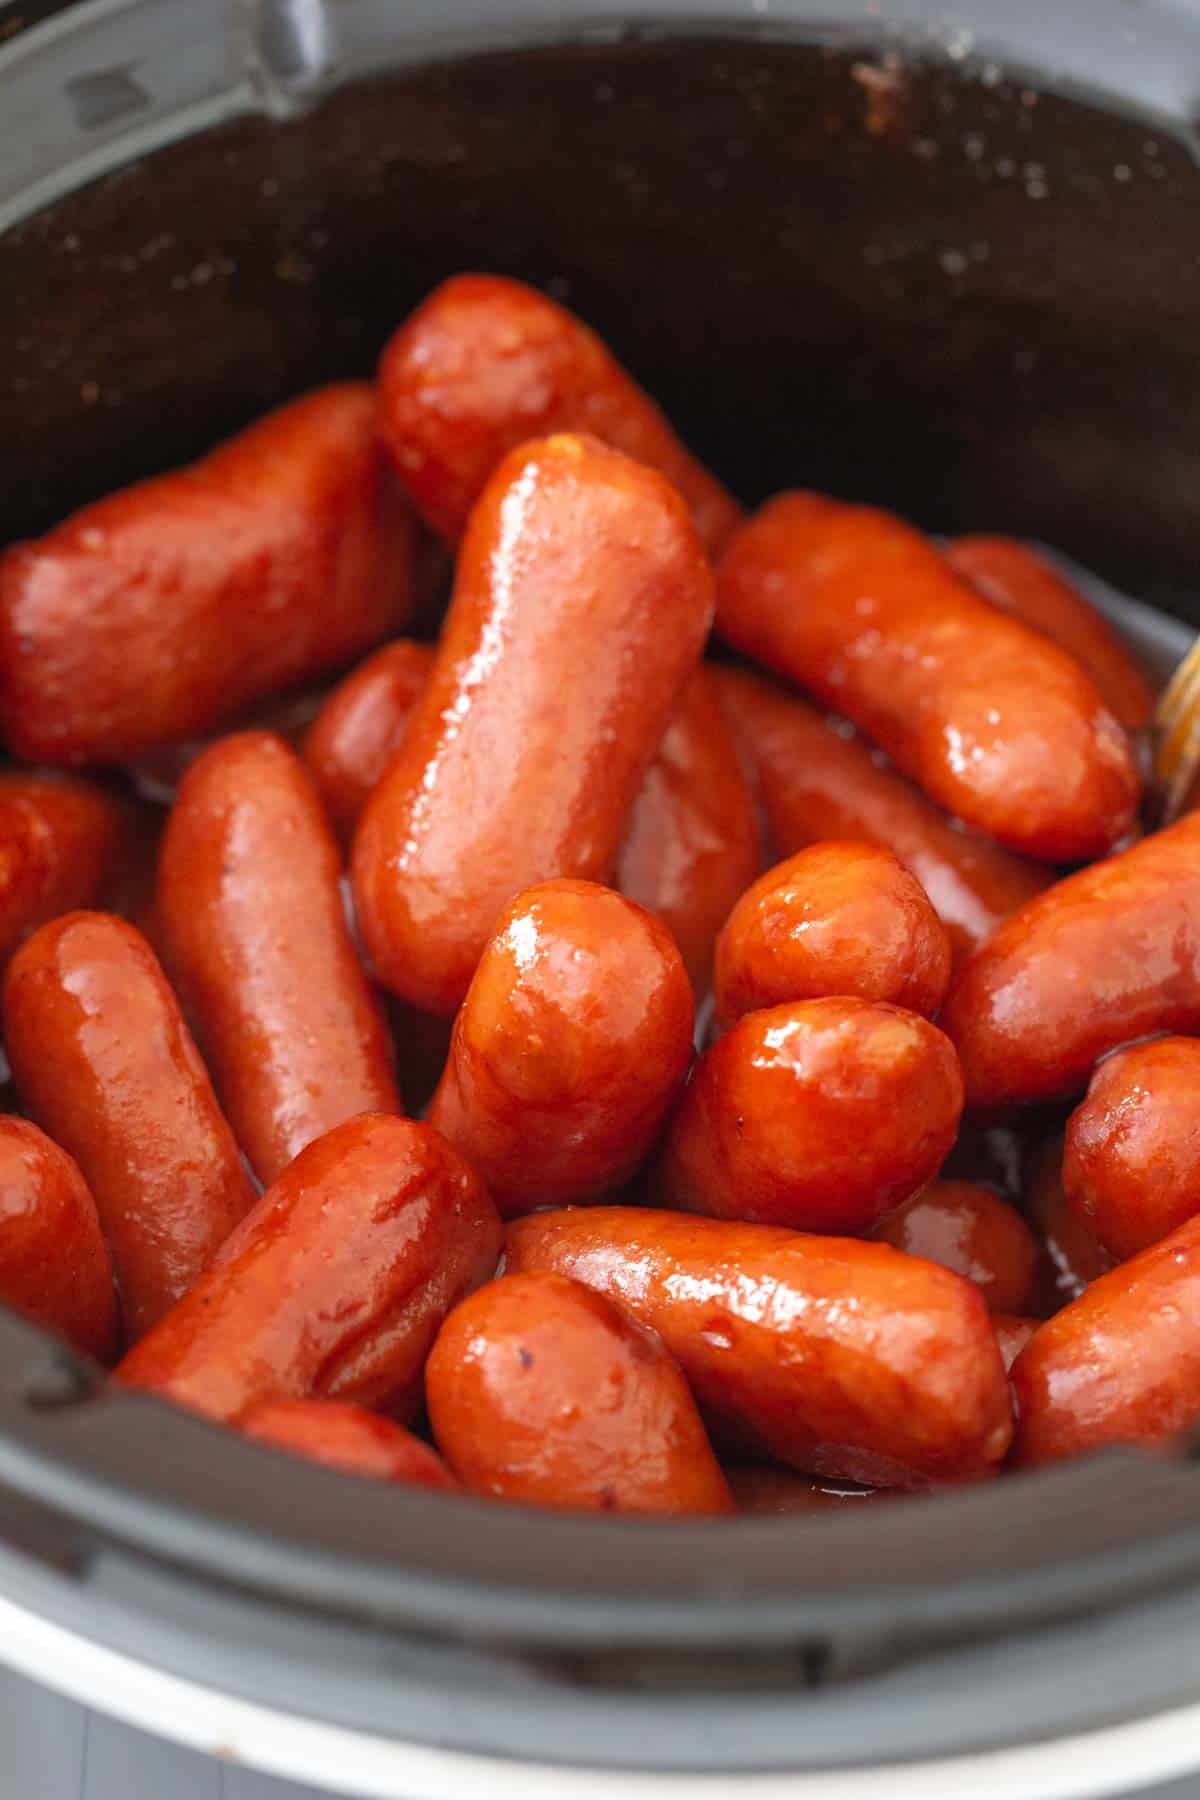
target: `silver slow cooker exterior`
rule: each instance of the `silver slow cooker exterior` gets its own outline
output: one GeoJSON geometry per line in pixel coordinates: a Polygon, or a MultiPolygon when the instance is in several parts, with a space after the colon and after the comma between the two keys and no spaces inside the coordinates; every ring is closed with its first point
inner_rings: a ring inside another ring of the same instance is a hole
{"type": "MultiPolygon", "coordinates": [[[[598,0],[576,7],[470,0],[91,0],[83,5],[0,7],[0,537],[38,528],[93,493],[180,459],[307,382],[369,368],[387,327],[437,278],[465,265],[502,268],[546,284],[596,321],[746,499],[799,479],[892,502],[940,530],[980,524],[1045,537],[1186,620],[1195,620],[1200,476],[1200,5],[1106,0],[1056,6],[964,0],[949,13],[911,1],[657,0],[650,18],[598,0]]],[[[0,1315],[0,1660],[77,1699],[212,1752],[359,1795],[1022,1795],[1112,1793],[1200,1766],[1200,1507],[1193,1461],[1115,1454],[1036,1477],[846,1517],[677,1525],[583,1519],[384,1490],[279,1458],[141,1396],[107,1393],[93,1372],[18,1319],[0,1315]]],[[[1182,623],[1153,626],[1168,658],[1192,636],[1182,623]]]]}

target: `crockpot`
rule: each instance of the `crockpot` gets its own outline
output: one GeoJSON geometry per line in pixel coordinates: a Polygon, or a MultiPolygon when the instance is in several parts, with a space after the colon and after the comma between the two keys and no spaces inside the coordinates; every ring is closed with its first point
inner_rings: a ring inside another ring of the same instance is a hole
{"type": "MultiPolygon", "coordinates": [[[[514,273],[543,286],[597,325],[700,452],[747,501],[799,482],[896,507],[936,531],[988,528],[1044,539],[1159,609],[1147,630],[1169,658],[1192,640],[1200,549],[1200,6],[1156,0],[957,0],[950,14],[921,0],[655,0],[643,17],[609,1],[441,0],[95,0],[0,9],[0,541],[41,529],[89,497],[187,458],[272,404],[317,381],[369,370],[389,329],[437,280],[466,266],[514,273]]],[[[1188,1446],[1168,1459],[1127,1451],[935,1498],[801,1518],[670,1524],[546,1514],[359,1482],[278,1456],[143,1396],[107,1390],[100,1375],[14,1315],[0,1315],[0,1659],[62,1692],[193,1745],[353,1794],[434,1797],[838,1796],[1102,1794],[1200,1766],[1200,1481],[1188,1446]]]]}

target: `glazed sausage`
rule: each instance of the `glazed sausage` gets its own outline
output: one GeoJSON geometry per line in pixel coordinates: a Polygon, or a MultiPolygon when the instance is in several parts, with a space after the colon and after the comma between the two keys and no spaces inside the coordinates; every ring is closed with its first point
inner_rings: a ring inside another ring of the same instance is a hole
{"type": "Polygon", "coordinates": [[[1028,1213],[1043,1242],[1053,1271],[1052,1291],[1044,1311],[1056,1310],[1064,1301],[1076,1300],[1090,1282],[1111,1270],[1114,1261],[1066,1199],[1062,1184],[1063,1138],[1057,1135],[1041,1149],[1034,1161],[1025,1197],[1028,1213]]]}
{"type": "Polygon", "coordinates": [[[1069,652],[1090,677],[1110,712],[1129,731],[1148,725],[1154,709],[1154,693],[1134,657],[1110,623],[1056,567],[1033,548],[1017,540],[999,536],[975,535],[959,538],[946,547],[945,556],[956,572],[967,579],[991,602],[1045,634],[1069,652]]]}
{"type": "Polygon", "coordinates": [[[672,933],[698,994],[708,991],[716,939],[736,900],[759,872],[762,860],[754,801],[708,668],[700,667],[690,677],[634,803],[617,861],[615,884],[623,894],[659,915],[672,933]]]}
{"type": "Polygon", "coordinates": [[[716,952],[714,990],[718,1022],[726,1027],[747,1012],[792,1001],[848,995],[893,1004],[930,1017],[938,1010],[948,985],[951,963],[950,940],[919,883],[889,850],[863,843],[837,842],[815,845],[784,860],[760,878],[738,901],[720,934],[716,952]]]}
{"type": "Polygon", "coordinates": [[[773,500],[731,537],[718,572],[717,626],[726,639],[846,714],[938,803],[964,821],[1016,850],[1052,861],[1071,861],[1104,854],[1132,827],[1140,793],[1131,743],[1078,663],[1044,636],[995,608],[949,568],[931,542],[890,514],[794,492],[773,500]]]}
{"type": "Polygon", "coordinates": [[[783,1469],[749,1464],[726,1467],[725,1472],[737,1512],[745,1514],[774,1516],[851,1508],[859,1502],[886,1497],[889,1489],[875,1489],[850,1482],[826,1480],[783,1469]]]}
{"type": "Polygon", "coordinates": [[[933,1260],[976,1283],[994,1314],[1024,1313],[1030,1309],[1037,1287],[1039,1272],[1039,1247],[1032,1232],[1015,1208],[986,1187],[963,1181],[936,1181],[891,1212],[876,1228],[873,1236],[905,1252],[933,1260]]]}
{"type": "MultiPolygon", "coordinates": [[[[754,801],[708,671],[697,667],[686,684],[633,805],[618,857],[614,884],[631,899],[657,913],[672,931],[698,993],[707,989],[716,935],[734,902],[760,869],[761,857],[754,801]]],[[[411,714],[424,686],[434,657],[433,646],[402,640],[369,657],[329,698],[308,735],[303,753],[336,827],[349,837],[370,795],[399,749],[411,714]]]]}
{"type": "Polygon", "coordinates": [[[738,670],[721,668],[713,672],[723,704],[747,748],[775,853],[783,858],[824,839],[871,842],[891,850],[920,883],[949,933],[955,957],[960,957],[987,937],[1001,920],[1047,886],[1049,873],[985,840],[960,831],[914,787],[879,762],[862,742],[768,682],[738,670]]]}
{"type": "Polygon", "coordinates": [[[327,1396],[410,1416],[419,1399],[423,1363],[443,1318],[458,1300],[493,1273],[500,1245],[500,1221],[479,1179],[434,1130],[420,1123],[370,1113],[338,1126],[301,1153],[226,1241],[210,1269],[118,1366],[117,1377],[220,1420],[235,1420],[263,1401],[327,1396]]]}
{"type": "Polygon", "coordinates": [[[118,1346],[119,1319],[111,1256],[100,1226],[95,1202],[75,1162],[34,1124],[22,1118],[0,1116],[0,1302],[64,1337],[78,1349],[106,1363],[112,1358],[118,1346]]]}
{"type": "Polygon", "coordinates": [[[594,1511],[671,1514],[731,1512],[732,1501],[683,1375],[659,1339],[606,1296],[551,1272],[506,1276],[478,1290],[451,1313],[438,1335],[426,1369],[426,1400],[436,1442],[458,1477],[470,1490],[509,1500],[594,1511]]]}
{"type": "Polygon", "coordinates": [[[1011,1410],[1003,1367],[984,1301],[975,1286],[941,1267],[881,1245],[629,1207],[568,1210],[532,1215],[507,1229],[508,1271],[549,1270],[583,1282],[623,1304],[658,1333],[675,1357],[712,1427],[742,1450],[821,1475],[889,1487],[987,1475],[1004,1456],[1011,1436],[1011,1410]]]}
{"type": "Polygon", "coordinates": [[[112,1251],[128,1339],[139,1338],[189,1289],[254,1201],[254,1191],[172,989],[148,943],[133,926],[111,915],[80,911],[43,926],[11,960],[4,984],[3,1005],[6,1047],[24,1108],[76,1159],[93,1195],[112,1251]]]}
{"type": "Polygon", "coordinates": [[[497,276],[468,274],[452,278],[432,293],[386,344],[378,371],[383,433],[399,474],[426,520],[445,538],[457,540],[487,480],[504,455],[528,439],[557,432],[586,432],[664,475],[684,497],[705,547],[715,553],[741,514],[734,499],[682,445],[659,410],[589,330],[567,310],[524,284],[497,276]]]}
{"type": "Polygon", "coordinates": [[[969,1105],[985,1108],[1071,1095],[1083,1086],[1096,1060],[1118,1045],[1159,1031],[1191,1031],[1200,1026],[1200,814],[1190,815],[1108,860],[1071,875],[1025,905],[957,970],[941,1018],[960,1053],[969,1105]]]}
{"type": "Polygon", "coordinates": [[[1010,1372],[1016,1359],[1040,1326],[1041,1321],[1037,1318],[999,1313],[994,1313],[992,1320],[997,1340],[1006,1371],[1010,1372]]]}
{"type": "Polygon", "coordinates": [[[861,1232],[935,1175],[954,1141],[962,1104],[961,1080],[952,1046],[939,1030],[915,1014],[851,997],[795,1002],[746,1015],[699,1059],[669,1129],[657,1181],[664,1203],[716,1216],[815,1231],[861,1232]]]}
{"type": "Polygon", "coordinates": [[[24,772],[0,772],[0,961],[5,960],[32,929],[63,912],[96,904],[115,881],[129,835],[125,816],[119,802],[103,788],[79,778],[24,772]]]}
{"type": "Polygon", "coordinates": [[[375,1479],[407,1483],[443,1490],[454,1490],[458,1485],[437,1453],[405,1427],[353,1403],[316,1399],[266,1400],[250,1409],[238,1422],[239,1431],[254,1440],[345,1472],[375,1479]]]}
{"type": "Polygon", "coordinates": [[[1105,1249],[1118,1261],[1145,1249],[1200,1211],[1200,1041],[1169,1037],[1120,1049],[1096,1068],[1087,1095],[1068,1122],[1061,1179],[1067,1200],[1105,1249]]]}
{"type": "Polygon", "coordinates": [[[477,505],[459,557],[455,590],[432,675],[395,761],[369,801],[354,843],[353,874],[361,930],[383,984],[428,1012],[452,1012],[460,1002],[503,907],[522,888],[557,876],[604,879],[612,872],[626,818],[681,688],[699,656],[711,615],[711,575],[682,503],[663,478],[592,439],[562,435],[525,445],[502,462],[477,505]]]}
{"type": "Polygon", "coordinates": [[[167,957],[239,1141],[261,1181],[270,1183],[305,1145],[356,1113],[401,1110],[384,1022],[348,933],[340,886],[341,860],[312,782],[297,756],[272,734],[249,732],[219,740],[190,767],[170,816],[160,857],[157,914],[167,957]]]}
{"type": "Polygon", "coordinates": [[[376,399],[365,383],[321,389],[268,415],[198,463],[110,496],[76,514],[41,539],[13,546],[0,557],[0,732],[20,757],[56,763],[124,761],[158,745],[204,734],[255,700],[347,662],[403,625],[411,604],[412,524],[392,485],[376,435],[376,399]]]}
{"type": "Polygon", "coordinates": [[[326,699],[305,737],[302,753],[335,828],[348,841],[367,801],[398,751],[414,708],[427,683],[435,654],[433,646],[404,639],[388,644],[361,663],[326,699]]]}
{"type": "Polygon", "coordinates": [[[1200,1413],[1200,1217],[1194,1217],[1151,1247],[1093,1281],[1080,1297],[1041,1326],[1012,1366],[1018,1421],[1013,1457],[1020,1466],[1034,1466],[1073,1457],[1119,1441],[1159,1446],[1194,1423],[1200,1413]]]}
{"type": "Polygon", "coordinates": [[[429,1111],[430,1120],[478,1171],[505,1217],[543,1205],[595,1199],[621,1185],[641,1164],[656,1138],[691,1063],[694,1007],[686,971],[668,932],[651,914],[610,890],[590,883],[563,880],[531,888],[514,898],[485,950],[455,1022],[449,1058],[429,1111]]]}

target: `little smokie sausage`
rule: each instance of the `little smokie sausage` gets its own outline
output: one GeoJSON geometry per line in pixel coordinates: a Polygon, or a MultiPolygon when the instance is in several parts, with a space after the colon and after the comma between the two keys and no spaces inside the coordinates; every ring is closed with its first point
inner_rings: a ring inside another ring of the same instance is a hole
{"type": "Polygon", "coordinates": [[[949,568],[929,540],[890,514],[797,492],[774,499],[733,535],[718,570],[718,628],[727,641],[793,680],[856,722],[942,807],[1015,850],[1056,862],[1102,855],[1127,834],[1134,820],[1140,789],[1131,743],[1078,663],[1047,638],[991,605],[949,568]]]}
{"type": "Polygon", "coordinates": [[[100,1226],[95,1202],[75,1162],[34,1124],[20,1117],[0,1117],[0,1301],[43,1326],[59,1333],[80,1350],[106,1363],[117,1352],[119,1319],[111,1256],[100,1226]]]}
{"type": "Polygon", "coordinates": [[[698,994],[708,990],[716,937],[735,902],[758,873],[762,860],[754,801],[709,670],[701,666],[690,676],[635,800],[618,857],[614,882],[623,894],[656,913],[671,930],[698,994]]]}
{"type": "Polygon", "coordinates": [[[822,840],[866,841],[890,849],[920,883],[949,934],[957,958],[985,939],[1000,921],[1049,884],[1048,872],[956,827],[926,797],[886,766],[860,741],[769,682],[739,670],[721,668],[713,672],[721,699],[748,751],[774,851],[781,858],[822,840]]]}
{"type": "Polygon", "coordinates": [[[1045,1285],[1044,1306],[1037,1310],[1054,1311],[1067,1301],[1078,1298],[1090,1282],[1113,1268],[1113,1259],[1067,1200],[1062,1185],[1063,1138],[1058,1134],[1035,1155],[1025,1195],[1026,1210],[1043,1243],[1051,1266],[1051,1277],[1045,1285]]]}
{"type": "Polygon", "coordinates": [[[399,640],[380,649],[358,666],[326,699],[305,738],[302,753],[336,829],[348,841],[371,794],[398,751],[411,714],[426,685],[435,655],[434,646],[409,640],[399,640]]]}
{"type": "Polygon", "coordinates": [[[300,1154],[226,1242],[208,1272],[119,1365],[117,1377],[220,1420],[234,1420],[262,1401],[327,1396],[410,1416],[419,1399],[423,1362],[444,1316],[458,1300],[493,1273],[500,1246],[501,1223],[480,1181],[444,1140],[426,1125],[383,1115],[366,1115],[336,1127],[300,1154]]]}
{"type": "Polygon", "coordinates": [[[1067,877],[1014,913],[955,973],[941,1019],[960,1052],[969,1106],[986,1108],[1069,1095],[1083,1086],[1096,1060],[1116,1046],[1159,1031],[1191,1031],[1200,1026],[1200,814],[1192,814],[1108,860],[1067,877]]]}
{"type": "Polygon", "coordinates": [[[403,625],[411,604],[412,520],[393,489],[376,432],[376,402],[367,384],[347,384],[319,390],[270,414],[195,464],[110,496],[82,510],[41,539],[14,546],[0,557],[0,731],[20,757],[57,763],[121,761],[169,742],[202,735],[249,703],[349,660],[403,625]]]}
{"type": "Polygon", "coordinates": [[[954,1141],[963,1102],[957,1059],[947,1038],[926,1020],[901,1009],[847,997],[798,1002],[747,1014],[699,1059],[671,1122],[657,1179],[665,1203],[712,1215],[811,1231],[862,1231],[935,1175],[954,1141]]]}
{"type": "Polygon", "coordinates": [[[951,955],[949,938],[919,883],[889,851],[867,843],[838,842],[815,845],[777,864],[742,895],[721,932],[716,951],[714,990],[718,1021],[726,1026],[747,1012],[787,1002],[837,995],[891,1003],[929,1017],[938,1011],[950,977],[951,955]]]}
{"type": "Polygon", "coordinates": [[[902,1251],[933,1260],[976,1283],[994,1313],[1022,1313],[1029,1310],[1037,1289],[1040,1261],[1038,1241],[1015,1208],[986,1187],[963,1181],[936,1181],[882,1219],[872,1235],[902,1251]]]}
{"type": "Polygon", "coordinates": [[[1193,1218],[1158,1243],[1093,1281],[1081,1296],[1039,1328],[1011,1369],[1019,1419],[1013,1455],[1020,1466],[1034,1466],[1073,1457],[1121,1441],[1160,1446],[1200,1418],[1200,1218],[1193,1218]]]}
{"type": "Polygon", "coordinates": [[[378,375],[383,434],[399,473],[423,516],[445,538],[457,540],[481,491],[502,457],[526,439],[557,432],[586,432],[663,474],[683,496],[706,548],[715,553],[741,514],[736,502],[680,442],[653,401],[634,382],[594,334],[567,310],[522,283],[492,275],[457,275],[434,291],[387,343],[378,375]]]}
{"type": "Polygon", "coordinates": [[[313,785],[299,758],[272,733],[245,732],[218,741],[194,763],[184,778],[168,822],[160,859],[157,916],[166,955],[239,1141],[261,1181],[271,1182],[305,1145],[356,1113],[400,1110],[386,1028],[349,934],[342,900],[340,855],[313,785]]]}
{"type": "Polygon", "coordinates": [[[93,1194],[113,1254],[128,1338],[137,1339],[187,1291],[255,1200],[253,1189],[177,1001],[150,946],[133,926],[111,914],[73,913],[42,927],[11,960],[4,984],[3,1007],[6,1048],[24,1108],[76,1159],[93,1194]]]}
{"type": "Polygon", "coordinates": [[[1003,1459],[1012,1434],[1008,1387],[986,1306],[976,1287],[947,1270],[883,1245],[627,1207],[551,1211],[518,1221],[507,1229],[507,1267],[511,1273],[545,1270],[569,1276],[619,1301],[658,1333],[679,1364],[711,1426],[740,1448],[813,1473],[875,1485],[910,1486],[986,1475],[1003,1459]]]}
{"type": "Polygon", "coordinates": [[[662,477],[590,438],[559,436],[524,445],[501,463],[478,503],[459,557],[454,594],[431,677],[394,762],[368,804],[355,839],[353,868],[360,927],[383,984],[426,1011],[451,1012],[458,1006],[504,905],[522,888],[558,876],[605,880],[613,870],[627,816],[684,682],[697,662],[711,616],[711,574],[683,504],[662,477]]]}
{"type": "Polygon", "coordinates": [[[115,797],[94,783],[73,777],[7,771],[0,774],[0,960],[4,960],[32,929],[61,913],[96,904],[114,883],[131,835],[125,813],[115,797]]]}
{"type": "Polygon", "coordinates": [[[1046,635],[1070,653],[1091,678],[1110,712],[1130,731],[1147,725],[1154,710],[1154,694],[1144,674],[1108,620],[1051,562],[1023,542],[1002,536],[974,535],[957,539],[944,550],[948,562],[990,601],[1046,635]]]}
{"type": "Polygon", "coordinates": [[[631,1177],[654,1143],[691,1061],[694,1014],[692,992],[679,953],[664,926],[652,915],[609,889],[581,881],[555,881],[526,890],[511,903],[483,954],[455,1023],[449,1057],[428,1116],[481,1175],[503,1215],[510,1217],[543,1205],[595,1199],[631,1177]]]}
{"type": "Polygon", "coordinates": [[[1200,1211],[1200,1041],[1169,1037],[1117,1050],[1096,1068],[1087,1095],[1068,1122],[1061,1180],[1068,1201],[1106,1250],[1117,1260],[1135,1255],[1200,1211]]]}
{"type": "Polygon", "coordinates": [[[245,1436],[293,1454],[355,1475],[452,1491],[458,1484],[435,1451],[403,1426],[353,1403],[316,1399],[266,1400],[252,1408],[236,1423],[245,1436]]]}
{"type": "MultiPolygon", "coordinates": [[[[758,825],[752,796],[708,670],[697,668],[689,678],[633,805],[618,857],[614,883],[622,893],[658,914],[671,929],[698,993],[707,987],[716,935],[734,903],[761,865],[758,825]]],[[[369,657],[328,699],[308,735],[303,754],[336,827],[350,837],[370,795],[396,756],[413,710],[427,680],[435,653],[433,647],[402,639],[369,657]]]]}
{"type": "Polygon", "coordinates": [[[708,1514],[732,1512],[732,1501],[682,1373],[658,1337],[603,1295],[552,1272],[506,1276],[480,1289],[449,1314],[426,1365],[426,1399],[436,1443],[462,1482],[475,1492],[532,1504],[621,1513],[708,1514]]]}

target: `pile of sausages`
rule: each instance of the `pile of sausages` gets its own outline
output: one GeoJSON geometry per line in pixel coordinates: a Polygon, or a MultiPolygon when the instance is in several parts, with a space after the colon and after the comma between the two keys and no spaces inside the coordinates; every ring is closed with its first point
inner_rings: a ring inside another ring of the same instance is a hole
{"type": "Polygon", "coordinates": [[[433,292],[386,345],[376,381],[326,387],[278,410],[196,464],[103,499],[0,560],[0,918],[4,1042],[14,1082],[0,1126],[0,1297],[112,1367],[112,1378],[298,1454],[371,1476],[551,1505],[649,1514],[795,1510],[992,1476],[1125,1441],[1166,1444],[1200,1415],[1200,1041],[1200,979],[1200,814],[1142,836],[1136,742],[1154,698],[1130,652],[1057,569],[1024,545],[985,537],[941,547],[883,511],[792,491],[747,516],[594,335],[566,310],[514,281],[469,274],[433,292]]]}

